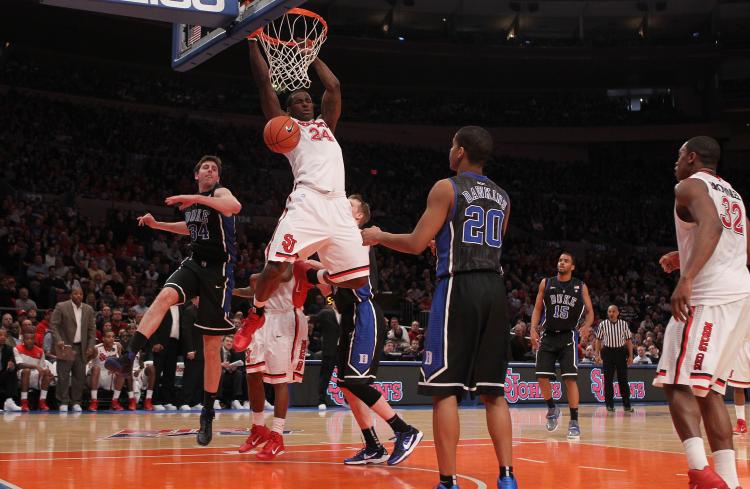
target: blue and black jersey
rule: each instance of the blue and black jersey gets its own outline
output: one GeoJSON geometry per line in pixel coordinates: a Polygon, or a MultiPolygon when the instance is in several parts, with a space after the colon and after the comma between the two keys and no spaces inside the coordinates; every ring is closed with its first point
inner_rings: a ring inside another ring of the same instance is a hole
{"type": "MultiPolygon", "coordinates": [[[[194,259],[213,263],[220,262],[235,263],[236,257],[235,216],[225,216],[213,208],[195,203],[184,211],[184,218],[190,234],[192,255],[194,259]]],[[[213,189],[199,194],[212,197],[216,190],[222,187],[217,184],[213,189]]]]}
{"type": "Polygon", "coordinates": [[[454,201],[451,213],[436,237],[437,277],[441,278],[464,272],[483,271],[502,273],[500,261],[502,253],[503,231],[508,217],[510,202],[508,195],[502,188],[485,176],[469,172],[464,172],[450,179],[454,189],[454,201]]]}

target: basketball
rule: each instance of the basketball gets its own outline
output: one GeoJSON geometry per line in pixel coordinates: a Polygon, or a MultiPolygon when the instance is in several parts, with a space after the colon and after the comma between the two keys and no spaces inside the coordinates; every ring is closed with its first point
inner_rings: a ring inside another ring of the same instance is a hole
{"type": "Polygon", "coordinates": [[[271,151],[282,154],[290,152],[296,147],[299,142],[300,136],[300,130],[298,124],[290,117],[285,115],[275,117],[269,120],[265,126],[263,134],[264,142],[271,151]]]}

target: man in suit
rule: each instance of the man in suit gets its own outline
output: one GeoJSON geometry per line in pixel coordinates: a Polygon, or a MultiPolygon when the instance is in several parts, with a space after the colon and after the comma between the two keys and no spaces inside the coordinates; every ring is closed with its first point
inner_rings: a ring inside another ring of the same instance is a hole
{"type": "Polygon", "coordinates": [[[82,395],[85,381],[85,364],[88,359],[93,357],[96,341],[95,313],[93,308],[83,302],[83,291],[76,287],[71,290],[71,299],[57,304],[53,312],[50,324],[57,356],[57,374],[58,378],[56,392],[57,398],[60,403],[60,412],[68,412],[68,403],[73,402],[73,411],[80,412],[82,395]]]}
{"type": "Polygon", "coordinates": [[[318,409],[325,410],[329,404],[326,399],[327,391],[331,377],[337,361],[338,341],[340,334],[340,326],[335,312],[330,304],[326,303],[323,309],[317,314],[310,318],[321,337],[322,348],[321,353],[321,366],[318,389],[318,409]]]}
{"type": "Polygon", "coordinates": [[[184,359],[184,370],[182,386],[182,398],[183,404],[180,409],[185,410],[201,404],[203,393],[203,370],[204,366],[203,355],[203,343],[200,333],[193,327],[197,317],[197,309],[200,299],[196,296],[188,303],[180,307],[180,330],[181,348],[184,359]]]}
{"type": "Polygon", "coordinates": [[[154,398],[155,410],[161,410],[158,406],[162,406],[168,410],[176,410],[175,384],[177,356],[179,350],[180,332],[180,309],[175,305],[170,307],[157,330],[147,343],[153,353],[153,357],[156,379],[154,398]]]}
{"type": "Polygon", "coordinates": [[[8,411],[20,411],[20,407],[16,405],[13,399],[16,395],[18,390],[17,377],[15,369],[14,354],[13,349],[9,346],[5,344],[7,336],[7,330],[0,327],[0,400],[5,400],[2,408],[8,411]]]}
{"type": "Polygon", "coordinates": [[[227,407],[237,409],[241,409],[241,399],[248,399],[243,391],[245,387],[245,352],[236,352],[233,348],[233,335],[228,335],[223,338],[222,350],[220,350],[222,371],[219,392],[219,399],[227,407]]]}

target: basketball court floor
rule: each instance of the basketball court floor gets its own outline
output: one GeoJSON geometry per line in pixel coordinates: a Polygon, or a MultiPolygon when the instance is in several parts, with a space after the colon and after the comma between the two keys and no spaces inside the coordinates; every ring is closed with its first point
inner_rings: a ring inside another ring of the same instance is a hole
{"type": "MultiPolygon", "coordinates": [[[[222,411],[214,423],[214,438],[210,447],[199,447],[195,441],[199,412],[169,412],[151,413],[5,414],[0,416],[0,488],[104,488],[122,484],[142,488],[247,488],[261,489],[315,487],[358,489],[385,487],[405,489],[433,487],[438,479],[429,408],[399,410],[406,420],[425,431],[425,439],[406,462],[394,467],[383,465],[361,467],[345,466],[340,461],[360,447],[360,433],[349,411],[335,408],[323,413],[311,410],[291,410],[287,421],[286,452],[272,462],[259,462],[252,453],[240,454],[235,451],[245,437],[250,416],[247,411],[222,411]]],[[[593,487],[626,488],[657,486],[661,489],[684,488],[687,483],[686,468],[681,448],[671,424],[666,406],[637,406],[633,415],[619,410],[613,414],[598,406],[582,406],[580,416],[583,435],[579,441],[566,440],[568,416],[564,416],[559,431],[550,434],[543,427],[546,408],[514,408],[514,464],[520,487],[565,489],[593,487]]],[[[497,468],[481,408],[461,409],[462,430],[458,456],[459,485],[466,489],[494,488],[497,468]]],[[[740,479],[744,487],[750,486],[750,467],[748,463],[748,437],[735,437],[740,479]]],[[[392,434],[382,421],[376,426],[383,442],[392,434]]]]}

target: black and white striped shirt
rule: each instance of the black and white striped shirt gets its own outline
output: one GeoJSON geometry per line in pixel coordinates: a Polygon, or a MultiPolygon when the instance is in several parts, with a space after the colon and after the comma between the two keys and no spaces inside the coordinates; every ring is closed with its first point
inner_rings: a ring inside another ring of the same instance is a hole
{"type": "Polygon", "coordinates": [[[632,338],[632,334],[629,328],[628,324],[625,320],[619,319],[616,323],[612,323],[609,319],[607,319],[600,322],[596,335],[597,339],[601,340],[604,347],[612,348],[616,348],[624,346],[627,340],[632,338]]]}

